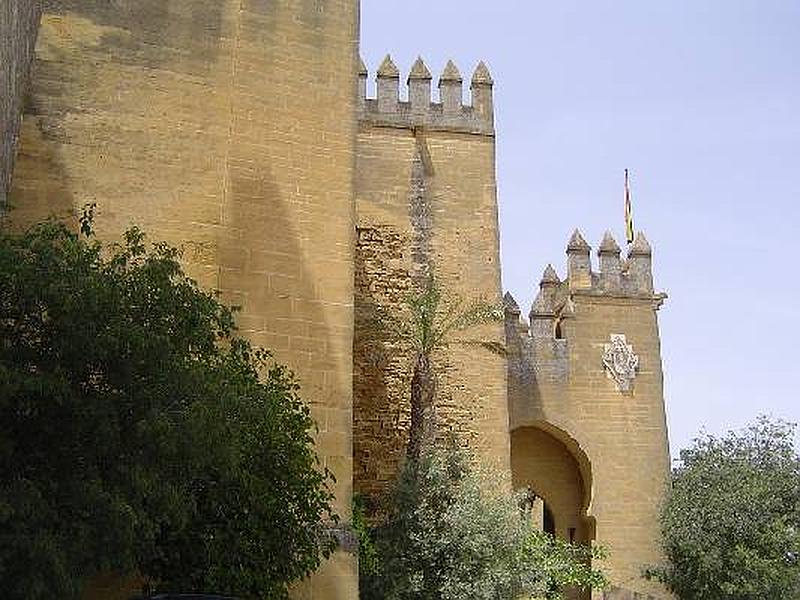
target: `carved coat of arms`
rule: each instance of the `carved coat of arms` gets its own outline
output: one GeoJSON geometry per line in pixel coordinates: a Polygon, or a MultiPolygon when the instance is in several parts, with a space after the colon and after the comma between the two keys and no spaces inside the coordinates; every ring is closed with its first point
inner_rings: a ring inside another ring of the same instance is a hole
{"type": "Polygon", "coordinates": [[[633,351],[632,345],[627,343],[625,335],[619,334],[611,334],[610,339],[610,343],[604,345],[604,352],[602,360],[609,378],[615,381],[619,391],[626,392],[630,390],[638,368],[639,358],[633,351]]]}

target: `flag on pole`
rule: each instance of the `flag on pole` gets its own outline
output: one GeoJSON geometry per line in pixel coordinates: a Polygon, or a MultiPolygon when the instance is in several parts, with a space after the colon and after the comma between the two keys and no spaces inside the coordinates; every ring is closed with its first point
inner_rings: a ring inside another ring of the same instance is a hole
{"type": "Polygon", "coordinates": [[[628,244],[632,244],[634,240],[634,231],[632,214],[631,195],[629,184],[628,169],[625,169],[624,194],[625,227],[626,229],[626,239],[628,244]]]}

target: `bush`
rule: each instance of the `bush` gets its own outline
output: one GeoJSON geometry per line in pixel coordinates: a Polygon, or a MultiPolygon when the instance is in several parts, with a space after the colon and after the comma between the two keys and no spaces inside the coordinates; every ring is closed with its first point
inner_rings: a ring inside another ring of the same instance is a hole
{"type": "Polygon", "coordinates": [[[663,511],[663,534],[668,564],[651,570],[650,575],[659,579],[681,598],[689,600],[747,600],[751,599],[776,600],[800,597],[800,462],[793,446],[793,425],[763,418],[743,432],[731,432],[720,438],[706,434],[695,440],[691,447],[681,451],[681,464],[674,470],[671,491],[663,511]]]}
{"type": "Polygon", "coordinates": [[[285,598],[287,584],[313,571],[331,548],[320,537],[323,520],[332,519],[327,473],[320,468],[312,443],[313,422],[290,373],[235,335],[233,313],[189,279],[180,268],[178,251],[161,243],[148,248],[140,230],[129,230],[120,246],[107,246],[48,222],[19,235],[0,234],[0,572],[4,599],[77,598],[87,577],[99,572],[117,571],[142,574],[155,589],[224,592],[252,598],[285,598]]]}
{"type": "Polygon", "coordinates": [[[474,468],[469,453],[453,444],[447,449],[425,446],[418,461],[407,461],[399,477],[391,498],[389,516],[384,524],[374,529],[368,548],[374,540],[377,561],[370,561],[372,573],[362,578],[362,597],[369,599],[406,600],[489,600],[521,597],[525,594],[545,598],[560,598],[565,586],[604,587],[603,575],[590,567],[591,550],[581,546],[571,546],[533,529],[530,517],[520,509],[520,498],[506,492],[510,483],[491,470],[474,468]]]}

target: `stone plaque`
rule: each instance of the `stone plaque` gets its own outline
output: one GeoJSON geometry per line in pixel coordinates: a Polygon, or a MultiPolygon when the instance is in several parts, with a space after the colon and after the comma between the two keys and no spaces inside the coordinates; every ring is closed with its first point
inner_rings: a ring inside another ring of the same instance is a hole
{"type": "Polygon", "coordinates": [[[619,391],[624,392],[630,391],[638,368],[639,358],[633,351],[632,345],[627,343],[625,335],[621,334],[611,334],[610,339],[610,343],[604,344],[604,351],[602,360],[608,377],[615,382],[619,391]]]}

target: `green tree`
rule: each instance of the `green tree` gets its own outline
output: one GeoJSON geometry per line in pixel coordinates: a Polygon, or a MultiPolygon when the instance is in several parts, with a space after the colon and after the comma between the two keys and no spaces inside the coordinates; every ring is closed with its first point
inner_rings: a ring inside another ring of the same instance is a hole
{"type": "Polygon", "coordinates": [[[503,309],[479,299],[468,303],[456,295],[445,295],[432,275],[421,292],[408,298],[405,313],[398,318],[384,315],[384,322],[389,325],[397,339],[409,345],[413,350],[413,370],[410,388],[410,423],[407,456],[414,460],[418,457],[424,441],[433,438],[435,431],[435,402],[438,389],[438,383],[433,361],[434,353],[445,349],[452,343],[478,345],[496,353],[504,353],[502,344],[461,338],[458,334],[480,325],[503,320],[503,309]]]}
{"type": "Polygon", "coordinates": [[[552,599],[562,598],[565,586],[602,588],[606,583],[602,573],[590,567],[592,552],[588,547],[567,544],[535,529],[529,514],[521,509],[521,498],[508,492],[509,482],[492,469],[475,467],[468,451],[452,443],[446,448],[425,444],[417,461],[407,460],[393,491],[390,514],[385,524],[373,530],[368,540],[371,551],[370,570],[362,580],[362,597],[372,600],[503,600],[530,596],[552,599]]]}
{"type": "Polygon", "coordinates": [[[478,299],[469,303],[454,295],[445,295],[431,276],[422,292],[408,298],[405,314],[382,316],[397,338],[414,349],[414,365],[410,388],[411,418],[407,456],[386,507],[387,520],[371,529],[367,526],[362,505],[355,505],[354,520],[360,540],[360,580],[362,597],[371,600],[492,600],[534,595],[550,599],[561,598],[566,587],[604,587],[606,580],[600,571],[591,568],[591,558],[598,554],[588,547],[567,544],[533,528],[532,520],[520,508],[522,497],[510,493],[510,481],[489,468],[477,468],[469,452],[452,439],[443,449],[436,433],[435,404],[438,387],[433,355],[453,344],[477,345],[497,354],[505,354],[504,346],[496,342],[466,338],[463,333],[475,327],[504,319],[502,309],[478,299]]]}
{"type": "MultiPolygon", "coordinates": [[[[164,244],[147,245],[141,232],[132,228],[118,246],[104,246],[88,235],[78,235],[50,221],[17,235],[0,233],[0,579],[5,599],[76,598],[89,575],[109,571],[139,573],[157,590],[215,591],[268,599],[285,597],[287,584],[313,571],[332,547],[322,534],[324,521],[332,519],[328,473],[320,466],[312,444],[313,421],[290,373],[235,334],[233,312],[183,274],[177,250],[164,244]]],[[[87,209],[81,231],[90,234],[91,209],[87,209]]]]}
{"type": "Polygon", "coordinates": [[[680,464],[673,471],[672,489],[663,511],[663,531],[667,565],[652,569],[650,575],[661,580],[679,597],[685,600],[783,600],[800,597],[800,461],[793,445],[793,425],[763,417],[743,432],[731,432],[723,437],[704,435],[695,440],[692,446],[681,451],[680,464]]]}

